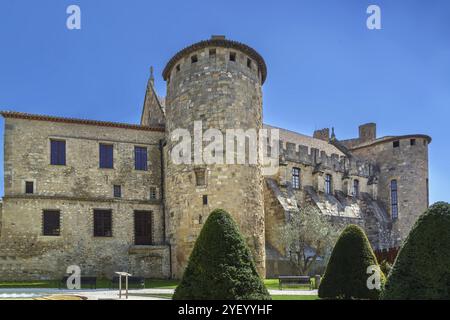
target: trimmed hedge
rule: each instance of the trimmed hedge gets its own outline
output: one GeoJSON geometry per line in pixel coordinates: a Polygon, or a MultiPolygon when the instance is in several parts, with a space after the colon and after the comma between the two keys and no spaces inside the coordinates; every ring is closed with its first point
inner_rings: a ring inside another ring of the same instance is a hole
{"type": "Polygon", "coordinates": [[[228,213],[218,208],[210,214],[204,225],[196,242],[180,284],[176,289],[173,300],[183,300],[187,299],[200,300],[269,300],[271,297],[258,274],[249,249],[240,233],[236,224],[228,213]]]}
{"type": "MultiPolygon", "coordinates": [[[[320,298],[331,299],[378,299],[381,290],[374,289],[370,290],[367,286],[367,281],[370,275],[367,272],[367,268],[372,265],[378,265],[377,261],[370,244],[363,230],[359,227],[355,225],[348,225],[341,234],[334,248],[321,283],[318,292],[320,298]]],[[[385,281],[385,276],[381,271],[381,289],[385,281]]]]}
{"type": "Polygon", "coordinates": [[[439,202],[430,207],[418,220],[410,232],[404,244],[399,253],[387,280],[385,288],[382,294],[382,299],[450,299],[450,204],[443,202],[439,202]]]}

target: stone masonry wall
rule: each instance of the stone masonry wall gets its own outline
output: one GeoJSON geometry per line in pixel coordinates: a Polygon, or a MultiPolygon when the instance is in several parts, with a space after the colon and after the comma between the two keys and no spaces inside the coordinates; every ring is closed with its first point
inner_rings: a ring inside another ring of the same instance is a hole
{"type": "Polygon", "coordinates": [[[399,147],[393,148],[393,140],[354,150],[355,154],[375,160],[379,168],[378,189],[378,198],[384,206],[385,211],[391,215],[391,207],[390,184],[393,179],[397,179],[398,189],[398,219],[394,221],[393,228],[399,233],[400,237],[397,241],[399,246],[399,243],[406,238],[411,228],[417,219],[428,207],[428,143],[426,139],[417,137],[415,145],[411,145],[411,139],[415,137],[411,137],[406,139],[398,139],[400,143],[399,147]]]}
{"type": "Polygon", "coordinates": [[[150,200],[150,186],[160,189],[160,160],[158,144],[164,133],[139,130],[55,122],[6,118],[5,124],[5,194],[2,213],[0,245],[0,279],[19,280],[45,278],[57,278],[64,274],[68,265],[75,264],[80,266],[84,275],[111,276],[115,270],[128,270],[136,275],[164,278],[169,276],[169,250],[163,243],[163,218],[160,200],[150,200]],[[153,246],[149,246],[145,252],[138,251],[134,245],[134,210],[152,211],[153,246]],[[112,237],[93,237],[93,209],[112,209],[112,237]],[[61,236],[51,237],[42,235],[42,213],[44,209],[60,210],[61,236]],[[66,141],[66,166],[50,166],[50,139],[62,139],[66,141]],[[114,144],[114,169],[99,169],[99,142],[114,144]],[[134,145],[148,147],[148,171],[134,171],[134,145]],[[24,181],[34,181],[36,193],[29,195],[25,194],[24,181]],[[113,188],[115,184],[122,185],[122,198],[113,198],[113,188]]]}
{"type": "MultiPolygon", "coordinates": [[[[260,165],[228,165],[214,164],[194,165],[174,164],[168,157],[166,175],[166,185],[168,221],[168,232],[173,248],[173,272],[175,277],[180,277],[187,261],[203,222],[214,208],[224,208],[233,216],[251,249],[260,274],[264,275],[264,262],[265,256],[263,196],[262,178],[260,165]],[[196,186],[195,169],[206,170],[207,182],[206,186],[196,186]],[[208,197],[208,202],[205,206],[202,201],[204,195],[208,197]]],[[[168,142],[167,149],[169,154],[178,141],[172,142],[170,138],[171,132],[176,128],[187,129],[192,135],[194,121],[202,121],[203,129],[216,128],[224,134],[226,129],[262,129],[262,105],[261,78],[254,61],[251,69],[247,67],[247,56],[238,50],[217,47],[214,56],[210,56],[208,48],[200,50],[182,58],[173,69],[167,86],[166,109],[166,129],[168,142]],[[229,61],[230,52],[236,52],[236,61],[229,61]],[[190,57],[197,54],[198,62],[192,63],[190,57]]]]}

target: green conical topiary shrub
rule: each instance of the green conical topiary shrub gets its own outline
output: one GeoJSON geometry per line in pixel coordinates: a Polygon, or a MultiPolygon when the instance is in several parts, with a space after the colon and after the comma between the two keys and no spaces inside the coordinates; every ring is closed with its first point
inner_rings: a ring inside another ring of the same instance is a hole
{"type": "Polygon", "coordinates": [[[367,285],[368,278],[372,273],[367,273],[368,266],[378,266],[377,260],[375,256],[368,240],[363,230],[359,227],[355,225],[349,225],[342,233],[337,241],[327,266],[326,271],[319,288],[319,297],[329,299],[378,299],[382,287],[385,281],[385,275],[380,271],[380,289],[369,289],[367,285]]]}
{"type": "Polygon", "coordinates": [[[440,202],[430,207],[418,220],[410,232],[406,240],[399,253],[390,273],[384,290],[381,297],[383,299],[450,299],[450,206],[448,203],[440,202]]]}
{"type": "Polygon", "coordinates": [[[190,299],[197,300],[263,300],[272,299],[258,274],[250,252],[235,223],[229,214],[223,210],[217,209],[210,214],[204,225],[196,242],[180,284],[176,289],[173,299],[178,300],[190,299]]]}

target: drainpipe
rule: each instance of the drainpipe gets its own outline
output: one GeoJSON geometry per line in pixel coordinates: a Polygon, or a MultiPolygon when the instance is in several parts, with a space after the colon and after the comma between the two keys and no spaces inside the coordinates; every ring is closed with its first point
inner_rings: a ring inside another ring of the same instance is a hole
{"type": "Polygon", "coordinates": [[[169,277],[172,278],[172,250],[170,242],[167,241],[166,228],[166,217],[165,198],[166,200],[165,193],[165,182],[164,159],[164,150],[165,142],[162,138],[159,142],[160,157],[161,169],[161,200],[162,204],[163,226],[163,243],[164,245],[168,245],[169,249],[169,273],[170,273],[169,277]]]}

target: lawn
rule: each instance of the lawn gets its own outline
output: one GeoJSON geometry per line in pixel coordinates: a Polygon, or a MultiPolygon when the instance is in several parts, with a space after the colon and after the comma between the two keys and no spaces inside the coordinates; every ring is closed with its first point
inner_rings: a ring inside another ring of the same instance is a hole
{"type": "MultiPolygon", "coordinates": [[[[11,288],[59,288],[59,280],[41,280],[39,281],[17,282],[0,282],[0,289],[11,288]]],[[[146,279],[146,288],[154,288],[175,289],[179,281],[173,280],[158,280],[146,279]]],[[[97,279],[97,289],[110,289],[110,280],[106,279],[97,279]]],[[[82,286],[83,289],[90,289],[90,286],[82,286]]],[[[130,288],[134,288],[131,285],[130,288]]]]}
{"type": "MultiPolygon", "coordinates": [[[[44,280],[40,281],[16,282],[0,282],[0,288],[55,288],[59,288],[59,281],[55,280],[44,280]]],[[[146,279],[146,288],[148,289],[152,288],[165,289],[175,289],[179,282],[176,280],[162,280],[146,279]]],[[[278,279],[265,279],[264,282],[267,289],[272,290],[279,290],[278,279]]],[[[106,279],[97,279],[97,289],[110,289],[110,280],[106,279]]],[[[304,290],[310,290],[309,286],[290,286],[285,289],[304,290]]],[[[91,288],[88,286],[81,286],[85,289],[91,288]]],[[[130,288],[134,288],[131,285],[130,288]]]]}

